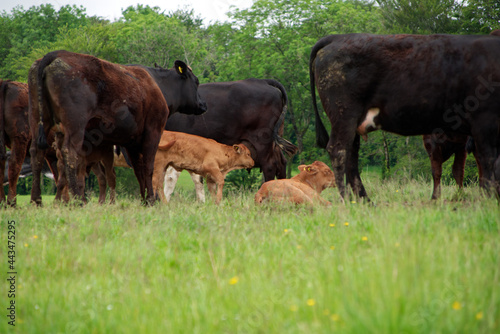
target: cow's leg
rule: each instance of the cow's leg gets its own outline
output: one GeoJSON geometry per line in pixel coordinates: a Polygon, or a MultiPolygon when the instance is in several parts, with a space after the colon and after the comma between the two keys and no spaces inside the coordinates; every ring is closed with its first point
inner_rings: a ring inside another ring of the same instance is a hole
{"type": "Polygon", "coordinates": [[[463,149],[464,150],[460,149],[455,152],[454,162],[452,168],[452,172],[455,180],[460,190],[463,189],[463,184],[465,168],[467,153],[464,145],[463,149]]]}
{"type": "MultiPolygon", "coordinates": [[[[39,149],[37,146],[37,140],[32,140],[31,144],[30,153],[32,169],[32,183],[31,198],[31,202],[37,205],[42,205],[41,191],[41,187],[40,183],[41,179],[41,171],[43,166],[45,150],[39,149]]],[[[32,138],[36,138],[39,136],[35,136],[32,138]]]]}
{"type": "Polygon", "coordinates": [[[433,192],[431,198],[433,200],[440,198],[441,192],[441,188],[440,183],[442,175],[442,167],[443,161],[441,158],[431,157],[431,165],[433,181],[433,192]]]}
{"type": "Polygon", "coordinates": [[[498,143],[498,139],[500,135],[498,127],[495,123],[498,120],[494,120],[483,117],[480,122],[476,120],[476,123],[483,124],[482,128],[473,128],[472,131],[473,138],[476,144],[477,157],[481,167],[482,175],[480,182],[485,189],[489,192],[494,191],[500,197],[499,188],[498,184],[499,180],[496,180],[496,170],[497,160],[500,155],[500,146],[498,143]],[[484,126],[484,124],[488,124],[488,126],[484,126]]]}
{"type": "MultiPolygon", "coordinates": [[[[60,174],[58,170],[58,160],[56,156],[56,153],[48,153],[50,154],[46,154],[45,159],[53,175],[55,183],[56,183],[56,189],[59,182],[59,176],[60,174]]],[[[61,200],[66,203],[69,202],[70,197],[69,196],[69,190],[67,186],[65,186],[60,192],[59,196],[59,200],[61,200]]],[[[62,154],[61,156],[61,160],[63,163],[62,154]]],[[[56,191],[56,198],[57,196],[57,189],[56,191]]],[[[64,170],[64,166],[63,169],[61,170],[64,170]]]]}
{"type": "Polygon", "coordinates": [[[145,191],[144,171],[144,167],[143,160],[141,157],[140,153],[134,148],[126,147],[127,153],[128,155],[134,171],[134,173],[138,181],[139,185],[140,192],[142,200],[144,201],[146,200],[145,191]]]}
{"type": "Polygon", "coordinates": [[[28,143],[28,140],[18,140],[13,142],[11,150],[11,155],[9,159],[8,177],[9,181],[9,187],[7,200],[7,204],[11,206],[16,206],[16,202],[17,186],[18,178],[26,155],[26,151],[28,143]]]}
{"type": "Polygon", "coordinates": [[[270,181],[275,179],[276,175],[276,170],[272,162],[273,161],[261,161],[260,164],[264,177],[265,182],[270,181]]]}
{"type": "Polygon", "coordinates": [[[102,161],[102,163],[105,174],[106,179],[109,187],[110,193],[110,204],[114,204],[116,199],[116,175],[113,164],[114,158],[113,154],[111,151],[110,153],[106,155],[102,161]]]}
{"type": "MultiPolygon", "coordinates": [[[[73,133],[68,130],[64,137],[62,148],[62,154],[64,159],[66,175],[69,185],[70,190],[75,198],[85,204],[85,193],[84,195],[85,183],[86,165],[82,148],[83,147],[84,129],[81,129],[73,133]]],[[[86,154],[90,154],[90,152],[86,152],[86,154]]]]}
{"type": "Polygon", "coordinates": [[[99,191],[99,196],[98,203],[100,204],[104,204],[105,202],[106,196],[106,192],[107,184],[106,179],[107,175],[105,175],[104,166],[99,162],[97,163],[92,164],[91,169],[94,174],[95,174],[98,181],[99,191]]]}
{"type": "MultiPolygon", "coordinates": [[[[330,120],[332,124],[332,129],[329,141],[327,145],[327,150],[330,156],[337,186],[341,195],[341,201],[345,202],[347,195],[345,179],[347,171],[357,169],[359,164],[357,160],[358,152],[352,152],[360,147],[355,145],[356,129],[356,124],[355,120],[343,120],[342,122],[335,120],[330,120]]],[[[365,190],[359,178],[359,187],[357,187],[355,195],[359,197],[363,195],[368,200],[366,193],[361,193],[361,189],[365,190]]],[[[336,114],[336,111],[331,111],[327,114],[336,114]]]]}
{"type": "Polygon", "coordinates": [[[166,169],[164,165],[164,161],[160,159],[155,159],[152,180],[153,188],[155,199],[159,198],[162,202],[166,204],[170,201],[170,197],[174,187],[177,180],[175,177],[179,177],[176,173],[181,173],[176,171],[173,167],[170,166],[166,169]],[[172,189],[167,196],[167,185],[169,177],[166,171],[171,173],[175,179],[172,189]],[[162,192],[161,188],[164,188],[164,192],[162,192]]]}
{"type": "Polygon", "coordinates": [[[193,172],[189,171],[191,177],[195,185],[196,196],[199,201],[203,203],[205,203],[205,196],[203,182],[203,177],[200,175],[193,172]]]}
{"type": "Polygon", "coordinates": [[[69,196],[69,190],[64,161],[62,150],[62,145],[63,137],[60,133],[55,136],[56,152],[56,168],[57,174],[53,171],[56,182],[56,192],[55,201],[61,201],[61,198],[65,203],[69,202],[70,197],[69,196]],[[67,194],[67,196],[64,195],[67,194]]]}
{"type": "MultiPolygon", "coordinates": [[[[145,130],[143,141],[142,150],[141,150],[144,169],[143,170],[143,178],[144,186],[147,191],[147,195],[146,200],[147,204],[153,205],[155,201],[155,194],[153,190],[153,185],[152,180],[154,169],[155,161],[155,157],[157,152],[158,146],[161,137],[163,126],[159,129],[154,128],[146,129],[145,130]]],[[[162,174],[160,181],[164,181],[164,175],[162,174]]],[[[161,193],[161,187],[157,190],[161,193]]],[[[165,173],[165,168],[163,168],[163,173],[165,173]]]]}
{"type": "Polygon", "coordinates": [[[349,183],[354,193],[358,197],[365,198],[369,200],[365,189],[360,177],[358,163],[359,159],[360,137],[357,133],[354,138],[353,147],[351,153],[347,160],[347,169],[346,171],[348,183],[349,183]]]}
{"type": "Polygon", "coordinates": [[[211,195],[211,197],[215,199],[216,197],[216,192],[217,186],[215,180],[210,177],[212,176],[207,176],[206,180],[207,184],[207,187],[211,195]]]}
{"type": "Polygon", "coordinates": [[[224,181],[225,177],[217,170],[213,175],[215,182],[217,186],[217,190],[216,199],[215,203],[218,204],[221,202],[222,198],[222,194],[224,185],[224,181]]]}
{"type": "MultiPolygon", "coordinates": [[[[169,202],[176,185],[176,183],[181,173],[171,166],[169,166],[166,171],[164,179],[164,189],[163,187],[164,197],[161,198],[163,199],[164,198],[166,202],[169,202]]],[[[153,176],[153,185],[155,188],[155,176],[153,176]]],[[[155,172],[153,173],[156,173],[156,169],[155,167],[155,172]]]]}

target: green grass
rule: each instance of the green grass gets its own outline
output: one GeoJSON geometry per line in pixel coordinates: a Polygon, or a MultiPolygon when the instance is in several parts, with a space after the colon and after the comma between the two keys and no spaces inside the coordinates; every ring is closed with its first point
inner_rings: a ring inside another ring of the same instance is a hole
{"type": "MultiPolygon", "coordinates": [[[[476,187],[466,188],[462,196],[455,196],[455,187],[443,187],[442,200],[430,202],[431,184],[389,181],[383,183],[376,177],[364,177],[367,190],[376,205],[350,202],[341,206],[337,189],[328,189],[322,195],[335,203],[331,208],[315,208],[266,205],[258,208],[253,204],[253,193],[230,193],[220,205],[195,203],[188,174],[187,189],[181,189],[168,206],[142,207],[137,200],[119,199],[117,204],[100,206],[93,201],[84,207],[57,206],[44,197],[45,205],[41,208],[31,207],[28,197],[18,198],[18,209],[1,209],[0,251],[2,262],[2,309],[7,308],[7,220],[16,219],[17,320],[15,329],[20,333],[330,333],[495,333],[500,332],[500,209],[496,199],[484,197],[476,187]]],[[[0,323],[0,333],[13,332],[4,314],[0,323]]]]}

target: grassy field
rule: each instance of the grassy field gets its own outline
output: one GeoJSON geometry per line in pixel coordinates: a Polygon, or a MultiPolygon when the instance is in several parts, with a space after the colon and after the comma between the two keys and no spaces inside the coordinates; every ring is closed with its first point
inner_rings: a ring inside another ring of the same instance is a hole
{"type": "Polygon", "coordinates": [[[141,207],[138,200],[122,198],[114,205],[99,206],[94,201],[83,207],[56,206],[47,197],[43,208],[31,207],[28,197],[20,198],[18,209],[1,209],[0,251],[2,262],[2,316],[0,333],[15,332],[5,316],[9,303],[8,292],[7,221],[16,220],[16,332],[23,333],[396,333],[498,333],[500,329],[500,211],[497,199],[485,197],[473,186],[457,197],[454,186],[444,186],[442,200],[430,202],[431,185],[426,183],[389,181],[382,183],[376,178],[368,178],[365,185],[375,205],[351,202],[341,206],[336,189],[326,190],[322,196],[334,202],[332,208],[315,208],[267,205],[255,207],[252,193],[233,193],[224,198],[220,206],[196,203],[188,181],[168,206],[141,207]]]}

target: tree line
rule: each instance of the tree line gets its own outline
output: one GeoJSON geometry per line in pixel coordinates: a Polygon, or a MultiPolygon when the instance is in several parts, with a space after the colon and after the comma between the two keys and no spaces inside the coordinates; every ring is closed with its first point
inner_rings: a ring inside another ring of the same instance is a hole
{"type": "MultiPolygon", "coordinates": [[[[328,162],[327,152],[316,147],[308,68],[310,50],[317,40],[329,34],[364,32],[385,34],[400,33],[428,34],[435,33],[466,34],[487,34],[500,27],[500,2],[496,0],[423,0],[419,1],[403,0],[329,0],[256,0],[250,8],[242,10],[235,8],[228,13],[229,21],[206,24],[192,9],[167,12],[158,7],[140,5],[127,7],[116,21],[110,21],[98,16],[89,16],[83,6],[67,5],[57,9],[48,3],[25,9],[19,5],[10,12],[3,11],[0,15],[0,78],[26,82],[29,69],[33,62],[51,51],[60,49],[93,55],[115,63],[171,66],[176,59],[184,60],[191,66],[201,83],[238,80],[252,77],[276,79],[285,86],[289,99],[284,136],[298,146],[300,151],[289,166],[320,160],[328,162]]],[[[378,131],[370,134],[368,142],[362,144],[360,152],[360,168],[374,168],[384,177],[423,177],[430,180],[430,165],[420,137],[403,137],[378,131]]],[[[466,175],[473,179],[476,174],[474,159],[468,159],[466,175]]],[[[445,166],[444,181],[451,178],[451,168],[445,166]]]]}

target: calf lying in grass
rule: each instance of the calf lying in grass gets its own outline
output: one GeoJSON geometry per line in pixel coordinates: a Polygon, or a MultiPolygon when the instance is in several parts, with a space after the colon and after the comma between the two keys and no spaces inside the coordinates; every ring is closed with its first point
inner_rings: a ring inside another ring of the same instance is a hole
{"type": "Polygon", "coordinates": [[[163,202],[167,202],[162,189],[167,167],[172,166],[178,171],[186,170],[199,174],[203,177],[206,178],[208,189],[215,198],[215,202],[219,204],[222,198],[222,191],[226,174],[233,170],[245,168],[250,168],[254,166],[254,162],[247,147],[242,144],[230,146],[221,144],[211,139],[179,132],[168,131],[164,131],[161,138],[155,158],[153,177],[153,186],[155,194],[161,198],[163,202]]]}
{"type": "Polygon", "coordinates": [[[325,205],[331,205],[331,203],[323,199],[319,194],[328,187],[335,187],[335,178],[331,169],[325,163],[316,161],[310,165],[299,165],[300,173],[290,179],[284,179],[268,181],[263,184],[255,196],[255,203],[259,204],[266,200],[270,200],[276,202],[289,202],[297,204],[310,204],[319,203],[325,205]]]}

